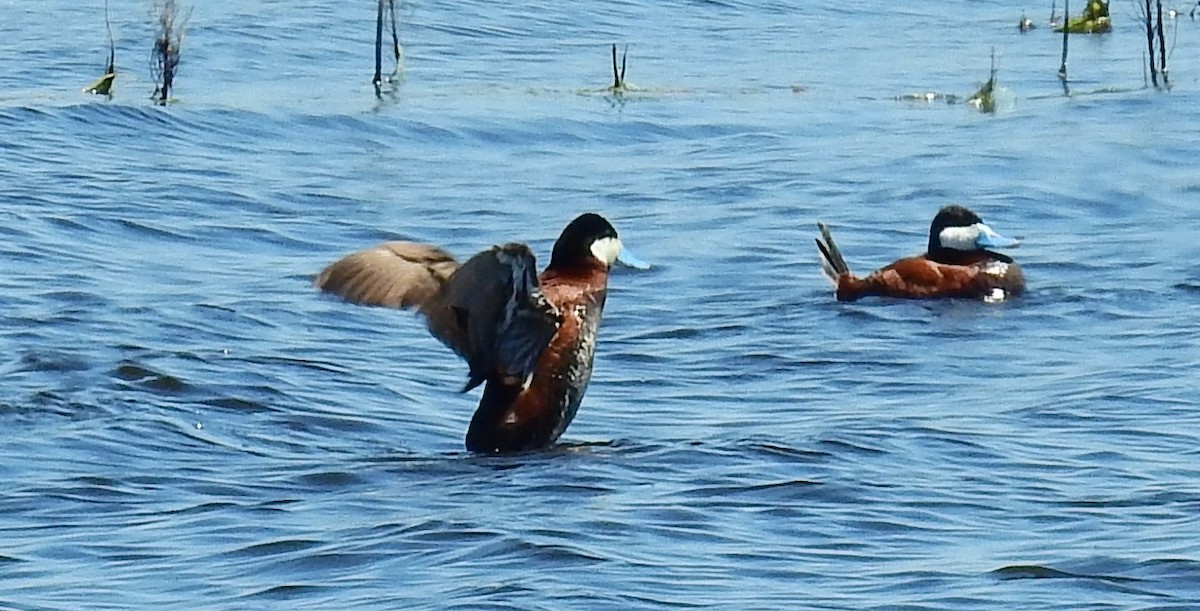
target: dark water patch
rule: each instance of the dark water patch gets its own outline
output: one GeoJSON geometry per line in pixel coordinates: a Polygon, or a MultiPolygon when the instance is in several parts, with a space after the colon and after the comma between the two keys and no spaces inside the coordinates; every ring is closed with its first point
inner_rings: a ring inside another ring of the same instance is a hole
{"type": "MultiPolygon", "coordinates": [[[[266,316],[249,312],[246,307],[235,307],[221,304],[207,303],[198,303],[193,306],[200,310],[204,310],[203,314],[214,320],[232,323],[249,323],[261,327],[270,329],[280,327],[278,322],[266,316]]],[[[231,333],[229,337],[235,337],[231,333]]]]}
{"type": "Polygon", "coordinates": [[[1071,579],[1108,581],[1118,583],[1134,583],[1142,580],[1119,575],[1092,575],[1077,573],[1070,571],[1057,569],[1038,564],[1015,564],[1008,567],[1004,567],[992,570],[991,574],[1002,580],[1041,579],[1071,579]]]}
{"type": "Polygon", "coordinates": [[[261,543],[258,543],[228,552],[229,555],[238,556],[256,557],[286,555],[293,555],[323,546],[323,542],[309,539],[285,539],[261,543]]]}
{"type": "Polygon", "coordinates": [[[130,231],[138,237],[134,239],[150,238],[164,239],[168,241],[179,242],[189,242],[195,239],[171,228],[159,226],[154,226],[148,223],[129,220],[125,219],[121,219],[116,222],[125,229],[130,231]]]}
{"type": "Polygon", "coordinates": [[[631,339],[642,341],[681,340],[685,340],[698,337],[704,332],[699,329],[684,327],[677,327],[670,329],[658,329],[633,336],[631,339]]]}
{"type": "Polygon", "coordinates": [[[322,552],[320,553],[307,553],[280,558],[272,557],[269,565],[263,567],[265,573],[273,574],[279,572],[297,574],[309,573],[327,575],[326,580],[341,575],[352,575],[355,570],[363,569],[377,563],[385,558],[382,554],[362,552],[322,552]]]}
{"type": "Polygon", "coordinates": [[[826,439],[819,442],[822,447],[829,449],[829,453],[836,456],[845,454],[874,455],[884,455],[888,453],[886,450],[869,446],[854,442],[838,439],[826,439]]]}
{"type": "MultiPolygon", "coordinates": [[[[44,217],[44,220],[58,229],[74,232],[89,234],[97,233],[98,229],[90,225],[86,222],[74,218],[56,215],[44,217]]],[[[55,246],[61,248],[62,252],[73,253],[79,250],[76,244],[71,243],[61,246],[55,246]]],[[[83,251],[83,254],[88,255],[87,251],[83,251]]]]}
{"type": "Polygon", "coordinates": [[[552,484],[530,486],[529,490],[531,494],[538,494],[560,498],[585,498],[596,497],[615,492],[613,488],[604,486],[583,484],[556,483],[552,484]]]}
{"type": "Polygon", "coordinates": [[[435,519],[426,521],[403,528],[397,535],[411,540],[429,543],[456,542],[476,542],[493,541],[501,538],[502,534],[497,532],[480,530],[472,524],[435,519]]]}
{"type": "Polygon", "coordinates": [[[287,584],[274,586],[243,595],[239,599],[263,599],[275,601],[287,601],[311,598],[314,595],[337,590],[334,586],[303,584],[287,584]]]}
{"type": "Polygon", "coordinates": [[[301,475],[295,478],[296,483],[309,488],[322,489],[342,489],[362,483],[365,480],[360,476],[353,473],[333,471],[318,473],[312,473],[301,475]]]}
{"type": "MultiPolygon", "coordinates": [[[[240,412],[257,413],[273,411],[275,408],[268,404],[263,402],[235,397],[219,397],[210,399],[202,399],[198,401],[199,404],[218,409],[240,412]]],[[[279,391],[272,389],[263,389],[276,396],[283,396],[279,391]]]]}
{"type": "Polygon", "coordinates": [[[1098,586],[1102,591],[1143,596],[1154,598],[1174,598],[1169,594],[1157,591],[1154,584],[1141,579],[1117,574],[1063,570],[1041,565],[1014,565],[994,570],[991,574],[1002,581],[1025,580],[1062,580],[1071,582],[1088,583],[1098,586]]]}
{"type": "Polygon", "coordinates": [[[292,414],[288,416],[284,425],[294,432],[315,433],[365,433],[378,432],[382,430],[378,423],[371,419],[347,414],[332,414],[310,413],[308,414],[292,414]]]}
{"type": "Polygon", "coordinates": [[[710,504],[720,505],[725,504],[739,505],[749,501],[758,502],[795,502],[800,501],[812,495],[811,488],[822,486],[819,482],[804,480],[789,481],[737,486],[721,485],[697,486],[686,491],[683,495],[704,499],[710,504]]]}
{"type": "Polygon", "coordinates": [[[129,361],[119,363],[114,372],[114,376],[120,380],[133,383],[138,387],[155,392],[169,394],[179,394],[191,390],[191,386],[181,379],[171,375],[158,372],[129,361]]]}
{"type": "Polygon", "coordinates": [[[349,370],[336,364],[309,359],[294,357],[266,356],[253,356],[243,359],[250,363],[269,365],[282,365],[295,366],[325,373],[347,373],[349,370]]]}
{"type": "Polygon", "coordinates": [[[1103,499],[1067,500],[1058,502],[1066,506],[1084,509],[1123,509],[1145,507],[1164,508],[1177,505],[1200,507],[1200,494],[1179,492],[1157,492],[1149,495],[1141,496],[1115,497],[1103,499]]]}
{"type": "Polygon", "coordinates": [[[7,416],[23,423],[23,426],[53,426],[56,419],[77,420],[85,420],[107,416],[110,411],[92,401],[74,397],[74,393],[67,393],[54,390],[38,390],[13,401],[0,401],[0,416],[7,416]]]}
{"type": "Polygon", "coordinates": [[[91,505],[108,505],[110,511],[124,512],[123,506],[128,500],[140,496],[137,492],[125,490],[116,487],[95,485],[75,486],[64,485],[60,488],[56,488],[53,492],[46,492],[47,496],[52,498],[66,501],[83,503],[91,505]]]}
{"type": "Polygon", "coordinates": [[[91,363],[82,355],[57,351],[38,351],[36,352],[25,352],[13,363],[7,368],[7,373],[30,372],[46,372],[65,373],[86,371],[92,368],[91,363]]]}
{"type": "Polygon", "coordinates": [[[761,454],[773,460],[783,459],[789,462],[810,463],[824,462],[835,455],[828,452],[795,448],[774,442],[766,441],[756,442],[750,441],[747,448],[752,452],[761,454]]]}
{"type": "Polygon", "coordinates": [[[520,538],[509,537],[488,538],[487,540],[445,555],[444,561],[451,566],[464,563],[496,567],[522,565],[527,566],[531,563],[535,566],[543,565],[556,566],[589,566],[602,563],[606,560],[588,553],[574,546],[534,542],[520,538]]]}
{"type": "Polygon", "coordinates": [[[230,501],[210,501],[186,507],[179,508],[169,512],[171,515],[184,516],[212,513],[220,513],[241,508],[241,504],[230,501]]]}
{"type": "Polygon", "coordinates": [[[46,117],[52,114],[51,109],[43,107],[15,106],[13,107],[0,107],[0,121],[3,126],[10,128],[15,128],[28,121],[46,117]]]}

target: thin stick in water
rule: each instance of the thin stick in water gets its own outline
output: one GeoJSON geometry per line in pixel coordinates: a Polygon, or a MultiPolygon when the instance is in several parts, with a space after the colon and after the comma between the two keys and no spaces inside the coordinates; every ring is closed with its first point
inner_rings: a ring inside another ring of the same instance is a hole
{"type": "Polygon", "coordinates": [[[1152,85],[1158,87],[1157,71],[1157,67],[1155,59],[1155,47],[1153,25],[1153,17],[1151,0],[1145,0],[1145,24],[1148,49],[1149,67],[1152,85]]]}
{"type": "Polygon", "coordinates": [[[1156,0],[1157,16],[1157,38],[1160,55],[1160,70],[1164,87],[1168,85],[1167,54],[1163,29],[1163,13],[1161,0],[1156,0]]]}
{"type": "Polygon", "coordinates": [[[377,7],[377,17],[375,47],[375,68],[374,77],[372,81],[375,89],[376,95],[380,94],[382,81],[381,68],[382,44],[384,13],[384,4],[385,0],[378,0],[377,7]]]}
{"type": "Polygon", "coordinates": [[[110,53],[106,69],[106,74],[115,74],[115,44],[109,18],[108,0],[105,0],[105,20],[106,28],[110,45],[110,53]]]}
{"type": "Polygon", "coordinates": [[[617,61],[617,45],[614,43],[611,48],[612,54],[612,67],[614,78],[613,85],[608,89],[615,93],[620,93],[626,90],[625,79],[625,74],[628,46],[625,47],[622,55],[619,72],[617,61]]]}
{"type": "Polygon", "coordinates": [[[1069,30],[1068,26],[1069,20],[1069,0],[1064,0],[1064,16],[1063,25],[1062,54],[1060,68],[1058,72],[1058,77],[1065,83],[1067,79],[1068,35],[1069,37],[1069,30]]]}
{"type": "Polygon", "coordinates": [[[395,9],[395,0],[388,0],[391,25],[391,29],[393,44],[394,57],[396,64],[396,70],[398,72],[402,54],[398,40],[397,29],[397,23],[395,9]]]}

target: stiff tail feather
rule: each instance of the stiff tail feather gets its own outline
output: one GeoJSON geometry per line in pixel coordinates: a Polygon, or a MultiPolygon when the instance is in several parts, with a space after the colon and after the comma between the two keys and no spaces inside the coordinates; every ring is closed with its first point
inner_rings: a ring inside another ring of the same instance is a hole
{"type": "Polygon", "coordinates": [[[849,268],[831,235],[828,226],[823,223],[817,222],[822,237],[815,240],[820,253],[822,269],[827,278],[837,287],[840,275],[851,273],[849,268]]]}

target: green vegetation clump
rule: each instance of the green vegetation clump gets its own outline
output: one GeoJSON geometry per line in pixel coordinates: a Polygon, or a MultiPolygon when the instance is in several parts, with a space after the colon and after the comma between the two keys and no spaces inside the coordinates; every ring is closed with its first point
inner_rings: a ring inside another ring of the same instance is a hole
{"type": "Polygon", "coordinates": [[[995,112],[996,106],[994,95],[996,84],[996,74],[995,51],[993,47],[991,58],[991,66],[988,79],[975,94],[968,98],[967,103],[977,108],[980,112],[989,113],[995,112]]]}
{"type": "Polygon", "coordinates": [[[1101,0],[1090,0],[1081,16],[1068,19],[1065,25],[1055,29],[1055,32],[1063,32],[1065,28],[1066,33],[1107,33],[1112,29],[1108,2],[1101,0]]]}
{"type": "Polygon", "coordinates": [[[109,20],[107,0],[105,1],[105,22],[110,48],[110,52],[105,69],[105,73],[91,85],[86,87],[81,90],[85,93],[107,96],[111,96],[112,85],[116,75],[115,64],[115,46],[111,26],[109,20]]]}

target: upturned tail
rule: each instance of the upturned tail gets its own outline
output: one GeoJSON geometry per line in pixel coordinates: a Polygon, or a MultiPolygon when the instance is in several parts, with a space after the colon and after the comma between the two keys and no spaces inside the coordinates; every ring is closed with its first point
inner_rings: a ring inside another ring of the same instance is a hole
{"type": "Polygon", "coordinates": [[[822,271],[836,288],[839,283],[839,278],[843,275],[852,274],[841,253],[831,235],[828,226],[818,221],[821,237],[815,240],[821,256],[822,271]]]}

